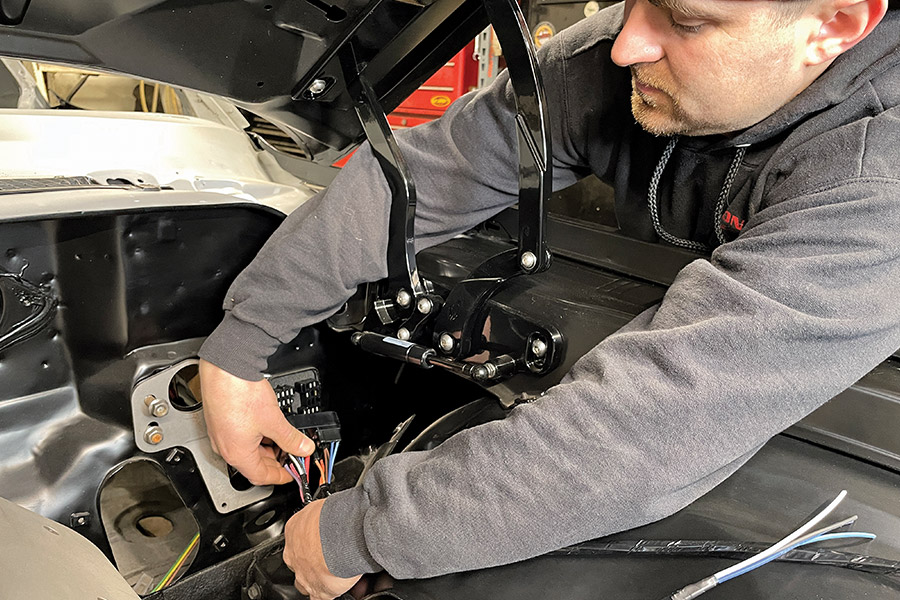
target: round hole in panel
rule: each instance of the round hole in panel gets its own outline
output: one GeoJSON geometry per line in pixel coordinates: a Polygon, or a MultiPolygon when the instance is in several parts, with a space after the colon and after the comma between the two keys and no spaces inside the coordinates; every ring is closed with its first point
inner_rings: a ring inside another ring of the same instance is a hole
{"type": "Polygon", "coordinates": [[[199,409],[202,404],[202,396],[200,387],[199,368],[198,364],[192,364],[181,369],[174,375],[169,384],[168,393],[168,398],[170,403],[176,410],[185,411],[191,411],[199,409]]]}

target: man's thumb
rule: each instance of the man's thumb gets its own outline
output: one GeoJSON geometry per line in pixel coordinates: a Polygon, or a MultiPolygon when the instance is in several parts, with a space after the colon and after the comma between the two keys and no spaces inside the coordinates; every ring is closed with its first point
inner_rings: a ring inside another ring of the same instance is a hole
{"type": "Polygon", "coordinates": [[[270,437],[283,451],[299,456],[309,456],[315,449],[315,445],[313,441],[296,429],[285,419],[277,426],[276,433],[270,437]]]}

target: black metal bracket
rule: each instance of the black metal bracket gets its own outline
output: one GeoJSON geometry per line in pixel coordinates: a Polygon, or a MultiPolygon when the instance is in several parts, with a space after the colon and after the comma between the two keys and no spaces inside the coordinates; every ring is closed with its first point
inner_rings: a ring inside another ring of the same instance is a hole
{"type": "Polygon", "coordinates": [[[445,354],[458,358],[465,358],[477,352],[481,346],[488,301],[508,280],[519,275],[538,273],[550,267],[550,253],[544,240],[545,220],[545,206],[552,190],[552,152],[548,110],[542,79],[526,22],[516,0],[485,0],[485,5],[507,60],[507,67],[515,95],[519,158],[519,230],[518,249],[496,255],[483,263],[453,289],[446,300],[446,308],[438,318],[435,327],[434,342],[445,354]]]}
{"type": "Polygon", "coordinates": [[[375,299],[375,309],[381,322],[386,325],[411,316],[418,301],[427,295],[426,286],[419,276],[415,256],[414,235],[416,199],[416,189],[407,164],[400,151],[377,95],[363,73],[350,44],[342,51],[341,60],[350,93],[354,99],[354,106],[370,145],[389,186],[392,198],[390,211],[387,256],[388,277],[375,299]]]}
{"type": "MultiPolygon", "coordinates": [[[[548,112],[541,75],[526,22],[516,0],[483,0],[504,52],[515,97],[519,163],[519,233],[518,248],[496,255],[483,263],[453,289],[445,302],[420,278],[416,265],[414,239],[416,192],[412,177],[392,133],[378,96],[365,77],[365,66],[358,62],[350,44],[341,53],[342,70],[357,113],[373,152],[388,183],[392,195],[387,256],[388,278],[380,286],[373,306],[382,326],[404,321],[396,329],[397,338],[404,341],[420,340],[429,323],[435,321],[433,344],[449,358],[462,360],[482,350],[488,300],[513,277],[545,271],[550,265],[550,253],[544,240],[545,204],[549,199],[552,183],[552,154],[548,112]]],[[[512,364],[524,363],[533,372],[546,372],[556,360],[529,360],[526,355],[521,361],[512,358],[512,364]]],[[[541,335],[551,347],[546,349],[548,358],[558,354],[553,347],[558,335],[541,335]]]]}

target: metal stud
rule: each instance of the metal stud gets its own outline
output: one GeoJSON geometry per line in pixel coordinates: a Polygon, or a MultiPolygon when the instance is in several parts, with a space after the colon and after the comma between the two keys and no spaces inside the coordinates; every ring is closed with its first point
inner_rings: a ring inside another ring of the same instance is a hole
{"type": "Polygon", "coordinates": [[[144,400],[150,414],[156,417],[164,417],[168,412],[169,408],[165,400],[156,397],[152,395],[148,395],[144,400]]]}
{"type": "Polygon", "coordinates": [[[403,341],[408,341],[411,336],[410,332],[407,328],[403,327],[398,330],[397,334],[397,338],[403,341]]]}

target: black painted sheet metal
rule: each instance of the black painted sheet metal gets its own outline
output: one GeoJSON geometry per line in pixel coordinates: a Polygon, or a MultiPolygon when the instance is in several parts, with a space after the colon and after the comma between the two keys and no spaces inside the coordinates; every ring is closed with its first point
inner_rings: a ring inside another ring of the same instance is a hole
{"type": "MultiPolygon", "coordinates": [[[[820,503],[831,499],[844,487],[850,494],[834,516],[860,515],[855,528],[880,535],[876,541],[844,550],[900,561],[900,519],[897,508],[900,484],[895,474],[796,440],[779,435],[728,480],[683,510],[662,521],[603,539],[776,541],[805,521],[820,503]]],[[[550,556],[467,574],[450,575],[429,580],[396,582],[394,592],[403,599],[426,598],[433,600],[542,600],[549,598],[564,600],[656,600],[738,561],[718,558],[659,557],[635,555],[628,557],[611,556],[589,557],[550,556]]],[[[725,583],[703,596],[711,600],[743,600],[843,598],[894,599],[900,595],[900,579],[832,567],[777,562],[725,583]]]]}

